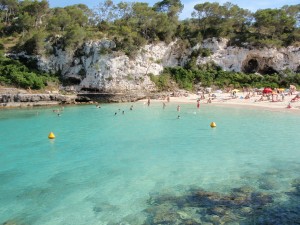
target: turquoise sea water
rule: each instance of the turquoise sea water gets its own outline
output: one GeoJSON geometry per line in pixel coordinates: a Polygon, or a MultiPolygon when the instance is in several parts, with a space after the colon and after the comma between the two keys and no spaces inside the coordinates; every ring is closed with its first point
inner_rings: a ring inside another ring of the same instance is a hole
{"type": "Polygon", "coordinates": [[[148,107],[142,103],[133,103],[133,110],[129,110],[131,103],[102,105],[101,110],[92,105],[65,107],[60,117],[53,113],[53,108],[38,108],[0,111],[0,223],[60,225],[91,224],[253,224],[298,224],[300,211],[299,203],[300,189],[300,115],[289,111],[277,112],[268,110],[225,107],[210,105],[204,105],[198,110],[195,105],[186,104],[181,106],[181,112],[176,111],[176,104],[170,104],[163,110],[161,103],[153,103],[148,107]],[[56,139],[51,141],[47,137],[50,131],[54,132],[56,139]],[[214,120],[218,126],[213,129],[208,125],[214,120]]]}

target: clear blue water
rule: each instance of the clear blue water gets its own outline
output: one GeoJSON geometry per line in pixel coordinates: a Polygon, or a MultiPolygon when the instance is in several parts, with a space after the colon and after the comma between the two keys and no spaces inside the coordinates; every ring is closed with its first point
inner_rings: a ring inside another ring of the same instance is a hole
{"type": "Polygon", "coordinates": [[[141,103],[134,103],[133,111],[129,110],[131,103],[102,105],[101,110],[92,105],[65,107],[60,117],[51,111],[55,108],[43,108],[8,110],[0,110],[0,224],[9,221],[21,224],[57,224],[61,225],[88,224],[153,224],[158,221],[148,210],[152,207],[151,199],[161,196],[184,196],[192,187],[221,194],[231,193],[234,188],[251,187],[257,192],[264,193],[272,196],[273,204],[292,204],[290,192],[299,195],[295,191],[295,183],[300,177],[300,131],[299,114],[288,111],[282,112],[274,112],[269,110],[237,108],[204,105],[198,110],[195,105],[181,105],[181,113],[176,112],[176,104],[169,104],[163,111],[161,103],[155,103],[148,107],[141,103]],[[47,137],[50,131],[54,132],[56,139],[51,141],[47,137]],[[213,129],[208,125],[214,120],[218,126],[213,129]],[[177,119],[179,113],[181,118],[177,119]]]}

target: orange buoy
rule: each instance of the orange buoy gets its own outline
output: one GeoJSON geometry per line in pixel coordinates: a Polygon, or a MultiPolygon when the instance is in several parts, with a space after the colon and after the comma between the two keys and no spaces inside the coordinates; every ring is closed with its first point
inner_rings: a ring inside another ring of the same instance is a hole
{"type": "Polygon", "coordinates": [[[210,126],[212,127],[210,128],[215,128],[216,127],[216,123],[215,122],[211,122],[210,126]]]}
{"type": "Polygon", "coordinates": [[[53,132],[50,132],[48,136],[49,139],[55,139],[55,136],[53,132]]]}

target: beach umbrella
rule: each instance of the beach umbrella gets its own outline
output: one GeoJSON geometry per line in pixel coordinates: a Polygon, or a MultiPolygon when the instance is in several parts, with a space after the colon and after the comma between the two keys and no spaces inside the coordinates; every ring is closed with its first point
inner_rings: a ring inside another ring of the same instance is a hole
{"type": "Polygon", "coordinates": [[[263,93],[265,94],[272,93],[274,91],[270,88],[264,88],[263,93]]]}
{"type": "Polygon", "coordinates": [[[284,88],[280,88],[278,89],[280,92],[284,92],[286,90],[284,88]]]}
{"type": "Polygon", "coordinates": [[[216,90],[216,93],[223,93],[222,90],[216,90]]]}
{"type": "Polygon", "coordinates": [[[239,90],[238,89],[234,89],[230,92],[239,92],[239,90]]]}

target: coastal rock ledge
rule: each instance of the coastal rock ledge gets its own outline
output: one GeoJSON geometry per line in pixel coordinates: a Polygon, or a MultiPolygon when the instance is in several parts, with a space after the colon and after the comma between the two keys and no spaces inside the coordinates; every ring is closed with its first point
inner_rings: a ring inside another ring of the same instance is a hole
{"type": "Polygon", "coordinates": [[[68,96],[59,94],[23,94],[17,93],[19,94],[0,94],[0,107],[12,107],[41,106],[47,105],[68,104],[72,104],[76,103],[77,97],[76,95],[72,95],[68,96]]]}
{"type": "Polygon", "coordinates": [[[0,93],[0,107],[6,108],[13,107],[25,107],[55,105],[61,105],[61,104],[65,105],[72,104],[91,104],[96,102],[109,103],[132,102],[138,101],[138,100],[146,98],[145,92],[133,92],[131,93],[78,93],[73,95],[51,94],[45,94],[39,93],[41,94],[21,93],[0,93]]]}

